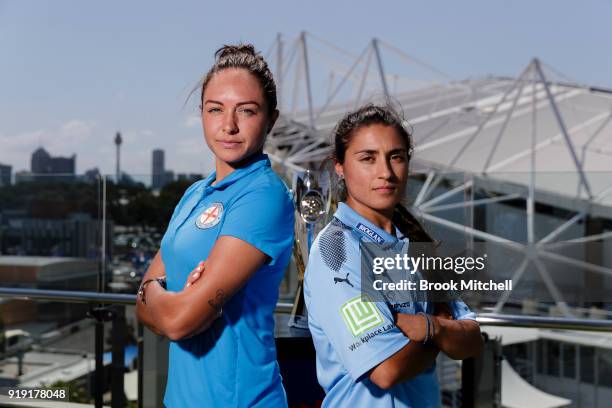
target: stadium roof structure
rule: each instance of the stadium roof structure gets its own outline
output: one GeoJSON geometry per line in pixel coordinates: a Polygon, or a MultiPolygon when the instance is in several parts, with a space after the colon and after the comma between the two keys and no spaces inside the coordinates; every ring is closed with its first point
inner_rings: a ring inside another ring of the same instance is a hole
{"type": "MultiPolygon", "coordinates": [[[[330,82],[325,100],[317,108],[313,102],[309,44],[312,35],[303,32],[295,41],[292,56],[298,55],[293,82],[293,110],[281,102],[281,118],[267,141],[266,150],[274,162],[290,171],[316,169],[331,152],[331,134],[334,126],[343,115],[366,101],[386,101],[403,114],[406,126],[412,128],[414,141],[413,168],[422,173],[424,181],[413,202],[413,211],[423,219],[486,241],[500,242],[526,253],[529,246],[536,249],[538,257],[526,257],[513,276],[519,280],[531,261],[543,276],[548,276],[545,265],[537,259],[542,256],[601,274],[612,275],[612,268],[574,259],[546,250],[547,244],[560,246],[612,239],[612,232],[604,229],[577,237],[568,236],[571,227],[590,217],[612,220],[612,91],[579,84],[534,57],[516,78],[490,77],[457,81],[449,80],[449,76],[384,42],[374,38],[359,56],[353,56],[352,64],[345,64],[342,79],[330,82]],[[518,242],[433,214],[444,209],[478,206],[522,199],[526,216],[526,242],[518,242]],[[386,72],[382,49],[396,53],[412,67],[416,66],[436,78],[430,81],[414,80],[410,90],[391,91],[390,83],[395,77],[386,72]],[[537,203],[563,209],[570,214],[569,218],[543,236],[535,234],[534,217],[537,203]],[[477,199],[472,195],[476,184],[493,192],[491,197],[477,199]],[[304,97],[306,108],[295,109],[301,84],[305,87],[304,97]],[[452,196],[471,194],[473,198],[457,203],[452,196]],[[451,187],[441,192],[437,187],[450,179],[451,187]],[[343,92],[350,97],[337,101],[343,92]],[[373,80],[378,86],[371,86],[373,80]]],[[[281,86],[286,85],[288,63],[283,60],[281,36],[275,43],[281,86]]],[[[571,315],[550,279],[546,278],[547,285],[566,315],[571,315]]],[[[506,300],[502,298],[495,309],[500,310],[506,300]]],[[[291,99],[284,93],[284,100],[291,99]]]]}

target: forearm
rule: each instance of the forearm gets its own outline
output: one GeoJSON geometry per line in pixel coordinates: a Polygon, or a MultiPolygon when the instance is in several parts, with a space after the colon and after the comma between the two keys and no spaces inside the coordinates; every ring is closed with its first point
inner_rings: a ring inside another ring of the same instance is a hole
{"type": "MultiPolygon", "coordinates": [[[[222,236],[216,242],[205,263],[206,273],[198,278],[196,282],[188,281],[180,292],[165,291],[157,282],[152,282],[146,287],[145,294],[146,302],[144,306],[148,311],[152,324],[166,336],[174,341],[193,336],[206,330],[221,316],[223,306],[248,280],[268,259],[267,255],[249,244],[237,238],[229,236],[222,236]],[[231,266],[232,273],[227,272],[231,266]],[[236,252],[242,255],[236,257],[236,252]]],[[[201,264],[194,271],[202,272],[201,264]]]]}
{"type": "MultiPolygon", "coordinates": [[[[165,335],[160,329],[160,328],[155,325],[154,320],[149,307],[142,303],[140,296],[137,296],[136,305],[136,317],[145,326],[158,335],[165,335]]],[[[160,251],[158,251],[152,261],[143,279],[143,282],[165,276],[165,268],[160,251]]],[[[147,286],[151,285],[154,282],[150,282],[147,286]]]]}
{"type": "Polygon", "coordinates": [[[136,314],[138,321],[150,330],[156,334],[159,335],[165,336],[165,334],[160,328],[156,326],[150,308],[147,307],[147,305],[143,304],[137,295],[136,306],[136,314]]]}
{"type": "Polygon", "coordinates": [[[176,323],[178,318],[177,313],[181,308],[177,301],[175,293],[164,290],[159,284],[153,282],[147,287],[146,294],[146,303],[143,307],[147,309],[148,315],[151,319],[152,325],[158,329],[165,336],[172,339],[175,335],[176,328],[174,324],[176,323]]]}
{"type": "Polygon", "coordinates": [[[416,342],[410,342],[394,355],[390,357],[374,369],[370,375],[370,379],[381,388],[386,389],[390,388],[402,382],[413,379],[418,375],[432,366],[440,350],[432,344],[426,345],[416,342]]]}
{"type": "Polygon", "coordinates": [[[398,354],[399,361],[397,365],[396,383],[400,383],[411,379],[428,369],[433,365],[440,351],[438,348],[431,344],[427,345],[416,342],[411,342],[401,350],[398,354]]]}
{"type": "MultiPolygon", "coordinates": [[[[151,319],[151,324],[165,336],[174,341],[189,337],[202,332],[208,329],[217,316],[212,313],[199,313],[197,319],[194,318],[190,304],[193,300],[193,293],[186,289],[180,292],[172,292],[164,290],[160,285],[155,283],[147,287],[146,296],[146,308],[151,319]]],[[[204,284],[204,282],[198,282],[198,284],[204,284]]]]}
{"type": "Polygon", "coordinates": [[[478,323],[472,320],[451,320],[435,316],[431,316],[435,324],[436,330],[433,340],[437,346],[442,351],[449,357],[456,360],[460,360],[480,355],[484,345],[480,330],[478,323]]]}

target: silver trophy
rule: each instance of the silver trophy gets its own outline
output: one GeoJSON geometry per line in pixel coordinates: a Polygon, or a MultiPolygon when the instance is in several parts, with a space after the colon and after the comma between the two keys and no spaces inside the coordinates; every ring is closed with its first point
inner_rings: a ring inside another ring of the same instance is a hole
{"type": "Polygon", "coordinates": [[[299,328],[308,328],[303,292],[303,283],[305,270],[311,246],[316,234],[325,224],[326,216],[329,212],[331,200],[331,180],[329,172],[325,171],[318,172],[310,170],[294,173],[293,186],[295,205],[298,216],[295,221],[295,238],[293,251],[298,274],[298,284],[291,317],[289,321],[289,326],[299,328]]]}

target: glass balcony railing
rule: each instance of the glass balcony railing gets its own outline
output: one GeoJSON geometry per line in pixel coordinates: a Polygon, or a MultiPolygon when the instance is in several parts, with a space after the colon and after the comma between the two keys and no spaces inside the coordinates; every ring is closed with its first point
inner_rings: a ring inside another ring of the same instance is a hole
{"type": "Polygon", "coordinates": [[[53,390],[61,392],[37,400],[43,400],[88,404],[93,406],[132,407],[142,406],[143,340],[143,331],[136,321],[134,313],[134,295],[78,291],[53,290],[3,287],[0,291],[0,313],[3,335],[0,362],[0,386],[3,390],[0,404],[26,402],[35,398],[26,391],[32,390],[42,394],[43,390],[53,390]]]}
{"type": "MultiPolygon", "coordinates": [[[[67,397],[60,399],[64,407],[70,407],[69,403],[117,407],[157,407],[161,405],[167,367],[167,342],[142,327],[134,318],[134,295],[10,288],[2,287],[0,291],[3,315],[10,309],[28,310],[27,314],[21,314],[21,324],[15,322],[4,327],[5,337],[0,363],[0,387],[4,390],[65,390],[67,397]]],[[[532,345],[534,351],[543,352],[542,339],[535,342],[510,343],[504,347],[505,358],[521,369],[522,377],[549,375],[562,370],[566,377],[580,376],[581,381],[593,383],[599,378],[606,385],[608,380],[604,375],[612,369],[608,353],[589,353],[587,348],[579,348],[582,365],[577,369],[571,358],[576,356],[566,351],[562,360],[553,360],[552,356],[560,354],[554,343],[545,343],[550,350],[544,359],[547,363],[542,368],[541,357],[536,368],[527,358],[531,348],[517,349],[516,344],[532,345]]],[[[501,365],[494,348],[489,346],[480,362],[464,361],[463,368],[456,362],[442,356],[438,358],[438,375],[446,407],[470,406],[467,401],[475,401],[492,386],[499,388],[505,386],[500,377],[495,384],[495,376],[484,380],[482,374],[483,367],[497,365],[497,373],[508,376],[511,368],[501,365]]],[[[477,317],[484,333],[497,334],[496,328],[515,329],[514,337],[522,335],[520,330],[548,329],[566,333],[612,332],[612,320],[600,320],[483,313],[477,317]]],[[[305,384],[304,371],[287,371],[286,367],[295,363],[286,357],[288,344],[277,340],[281,370],[285,369],[284,382],[305,384]]],[[[23,406],[47,406],[45,400],[22,398],[23,406]]],[[[19,406],[19,399],[0,396],[0,406],[19,406]]],[[[280,304],[279,313],[286,311],[286,307],[280,304]]],[[[321,391],[312,389],[313,395],[321,391]]]]}

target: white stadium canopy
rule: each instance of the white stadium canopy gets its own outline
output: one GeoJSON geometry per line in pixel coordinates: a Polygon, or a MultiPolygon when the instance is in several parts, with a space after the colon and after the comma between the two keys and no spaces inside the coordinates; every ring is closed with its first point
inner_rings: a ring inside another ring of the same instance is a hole
{"type": "MultiPolygon", "coordinates": [[[[280,38],[273,48],[277,54],[277,74],[279,78],[281,119],[267,140],[266,150],[277,166],[290,172],[318,168],[331,152],[331,134],[334,126],[343,115],[366,101],[387,100],[402,113],[413,133],[415,145],[412,170],[422,174],[419,190],[411,194],[413,212],[423,220],[480,240],[501,243],[522,254],[538,254],[523,261],[512,274],[515,285],[529,266],[535,267],[564,315],[572,316],[549,274],[545,260],[562,263],[604,276],[612,276],[612,267],[570,258],[557,250],[565,245],[604,241],[612,238],[612,231],[602,227],[593,232],[577,233],[573,227],[596,217],[612,221],[612,91],[577,83],[534,57],[516,78],[488,77],[458,81],[381,40],[373,39],[359,56],[353,55],[307,33],[301,33],[287,53],[280,38]],[[468,222],[463,223],[443,217],[439,212],[452,208],[472,208],[517,200],[523,203],[526,238],[519,240],[506,238],[498,231],[481,230],[468,222]],[[324,55],[323,48],[333,50],[345,60],[343,65],[334,60],[328,64],[332,69],[325,97],[316,105],[312,91],[314,74],[327,68],[313,67],[313,57],[324,55]],[[536,203],[556,208],[570,214],[544,233],[536,230],[536,203]],[[406,62],[406,71],[390,75],[385,57],[392,54],[406,62]],[[427,74],[411,79],[409,71],[416,67],[427,74]],[[487,190],[487,197],[474,197],[475,188],[487,190]],[[407,84],[401,90],[391,83],[407,84]]],[[[494,310],[499,312],[508,298],[502,297],[494,310]]]]}

